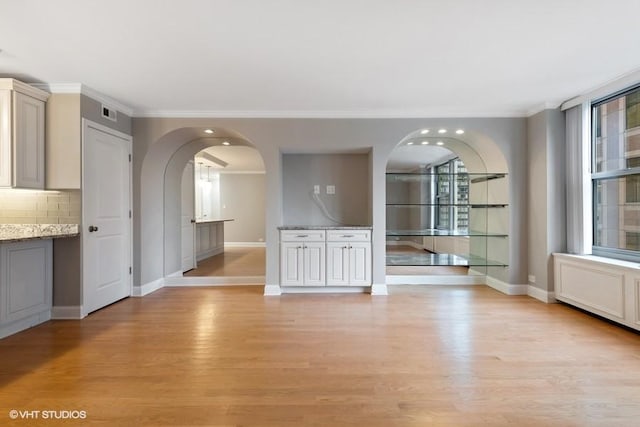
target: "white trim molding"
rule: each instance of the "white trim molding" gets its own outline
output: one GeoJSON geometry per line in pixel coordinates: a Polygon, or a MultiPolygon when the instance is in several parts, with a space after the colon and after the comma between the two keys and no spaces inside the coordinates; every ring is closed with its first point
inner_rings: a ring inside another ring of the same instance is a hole
{"type": "Polygon", "coordinates": [[[164,281],[164,287],[195,287],[212,286],[243,285],[249,285],[264,284],[265,280],[265,276],[205,276],[201,277],[177,276],[166,277],[164,281]]]}
{"type": "Polygon", "coordinates": [[[486,285],[486,276],[482,275],[386,275],[386,285],[486,285]]]}
{"type": "Polygon", "coordinates": [[[160,278],[153,281],[140,286],[134,286],[131,297],[142,297],[164,287],[165,278],[160,278]]]}
{"type": "Polygon", "coordinates": [[[528,289],[529,285],[525,284],[510,284],[489,276],[487,276],[486,280],[486,284],[490,287],[499,291],[507,295],[528,295],[528,289]]]}
{"type": "Polygon", "coordinates": [[[265,284],[263,296],[279,296],[282,294],[282,290],[280,286],[278,285],[273,285],[265,284]]]}
{"type": "Polygon", "coordinates": [[[84,318],[82,306],[53,306],[51,313],[51,318],[55,320],[79,320],[84,318]]]}
{"type": "Polygon", "coordinates": [[[224,247],[266,247],[266,243],[264,242],[224,242],[224,247]]]}
{"type": "Polygon", "coordinates": [[[528,284],[527,294],[531,297],[545,303],[557,303],[554,292],[546,291],[537,287],[528,284]]]}
{"type": "Polygon", "coordinates": [[[387,284],[373,284],[370,288],[370,294],[373,296],[384,296],[388,295],[388,291],[387,284]]]}
{"type": "Polygon", "coordinates": [[[590,90],[565,102],[560,106],[563,111],[581,104],[585,102],[589,103],[593,101],[607,96],[613,93],[618,92],[636,84],[640,83],[640,69],[637,69],[617,77],[604,84],[590,90]]]}
{"type": "Polygon", "coordinates": [[[338,293],[342,294],[347,293],[368,293],[370,287],[366,286],[362,287],[358,286],[293,286],[291,287],[280,287],[282,293],[303,294],[311,293],[316,294],[334,294],[338,293]]]}
{"type": "Polygon", "coordinates": [[[32,86],[52,93],[61,94],[83,94],[95,100],[128,116],[132,117],[134,112],[132,108],[81,83],[33,83],[32,86]]]}

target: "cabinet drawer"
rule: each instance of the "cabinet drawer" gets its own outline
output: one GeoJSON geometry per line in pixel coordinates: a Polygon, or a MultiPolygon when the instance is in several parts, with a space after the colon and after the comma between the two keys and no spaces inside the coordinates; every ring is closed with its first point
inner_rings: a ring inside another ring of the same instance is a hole
{"type": "Polygon", "coordinates": [[[325,242],[325,230],[280,230],[280,240],[284,242],[285,241],[295,241],[318,242],[325,242]]]}
{"type": "Polygon", "coordinates": [[[367,241],[367,242],[371,240],[371,230],[327,230],[327,241],[367,241]]]}

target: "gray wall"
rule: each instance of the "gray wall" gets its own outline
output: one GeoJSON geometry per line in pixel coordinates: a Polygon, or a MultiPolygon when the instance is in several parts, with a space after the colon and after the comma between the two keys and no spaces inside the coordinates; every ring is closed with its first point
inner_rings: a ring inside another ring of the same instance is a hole
{"type": "Polygon", "coordinates": [[[311,195],[314,185],[320,185],[319,198],[325,205],[329,213],[342,224],[351,225],[371,225],[369,214],[370,201],[369,196],[370,178],[368,154],[284,154],[282,159],[283,181],[283,221],[285,225],[335,225],[336,223],[323,215],[321,209],[313,200],[311,195]],[[331,195],[326,193],[326,185],[335,185],[335,194],[331,195]]]}
{"type": "Polygon", "coordinates": [[[248,174],[220,173],[221,219],[235,219],[231,222],[226,222],[224,226],[225,242],[264,242],[265,236],[265,219],[266,185],[265,174],[248,174]]]}
{"type": "MultiPolygon", "coordinates": [[[[81,95],[81,113],[82,117],[100,124],[128,135],[132,135],[132,119],[124,113],[120,111],[117,111],[116,121],[114,121],[107,119],[102,116],[102,103],[91,98],[85,95],[81,95]]],[[[108,105],[105,106],[112,108],[108,105]]]]}
{"type": "Polygon", "coordinates": [[[554,291],[552,252],[566,252],[566,219],[564,166],[565,162],[565,150],[564,143],[565,133],[564,114],[559,110],[545,110],[527,119],[528,151],[528,203],[531,208],[528,212],[528,274],[535,277],[535,282],[530,284],[546,291],[554,291]]]}
{"type": "MultiPolygon", "coordinates": [[[[279,283],[278,225],[283,225],[283,196],[282,153],[320,153],[370,150],[369,160],[371,179],[368,190],[372,201],[369,207],[373,232],[373,284],[385,284],[385,208],[386,166],[390,153],[401,140],[411,133],[425,127],[465,128],[466,132],[460,137],[487,161],[487,169],[494,171],[491,160],[503,157],[510,173],[509,184],[509,267],[492,273],[497,279],[513,284],[525,284],[527,275],[527,228],[526,224],[527,198],[527,170],[526,119],[522,118],[328,119],[271,119],[249,118],[227,119],[201,118],[133,118],[134,145],[134,286],[141,286],[163,277],[165,264],[172,261],[163,253],[166,246],[180,246],[179,218],[166,218],[163,214],[165,203],[181,204],[179,191],[165,193],[162,183],[167,165],[175,152],[181,147],[202,136],[204,128],[215,127],[218,133],[232,133],[251,141],[263,157],[266,170],[266,188],[267,196],[265,217],[266,247],[266,283],[272,286],[279,283]],[[178,230],[172,235],[165,232],[172,229],[178,230]]],[[[175,180],[180,181],[180,175],[176,173],[175,180]]],[[[179,266],[179,258],[174,263],[179,266]]]]}

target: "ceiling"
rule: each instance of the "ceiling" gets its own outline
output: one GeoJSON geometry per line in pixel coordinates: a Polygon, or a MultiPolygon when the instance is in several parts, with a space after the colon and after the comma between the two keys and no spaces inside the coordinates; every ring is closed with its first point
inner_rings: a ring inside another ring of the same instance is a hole
{"type": "MultiPolygon", "coordinates": [[[[214,167],[217,172],[264,172],[265,168],[263,160],[258,150],[252,147],[237,145],[223,146],[225,145],[217,145],[208,148],[202,151],[228,164],[222,168],[212,163],[203,161],[206,165],[214,167]]],[[[196,154],[196,162],[201,161],[196,154]]]]}
{"type": "Polygon", "coordinates": [[[76,1],[0,0],[0,75],[18,77],[29,82],[82,83],[133,108],[136,116],[317,117],[386,117],[525,116],[578,95],[640,68],[638,19],[640,8],[639,0],[545,0],[529,1],[497,0],[375,0],[273,1],[251,0],[144,0],[76,1]]]}

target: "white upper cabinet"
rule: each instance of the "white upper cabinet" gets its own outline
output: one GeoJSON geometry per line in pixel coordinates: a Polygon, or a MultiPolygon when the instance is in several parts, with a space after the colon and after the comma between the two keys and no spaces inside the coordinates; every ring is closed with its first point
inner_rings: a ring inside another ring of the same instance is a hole
{"type": "Polygon", "coordinates": [[[13,79],[7,78],[0,78],[0,187],[8,187],[38,189],[45,189],[45,103],[48,98],[48,93],[13,79]]]}

